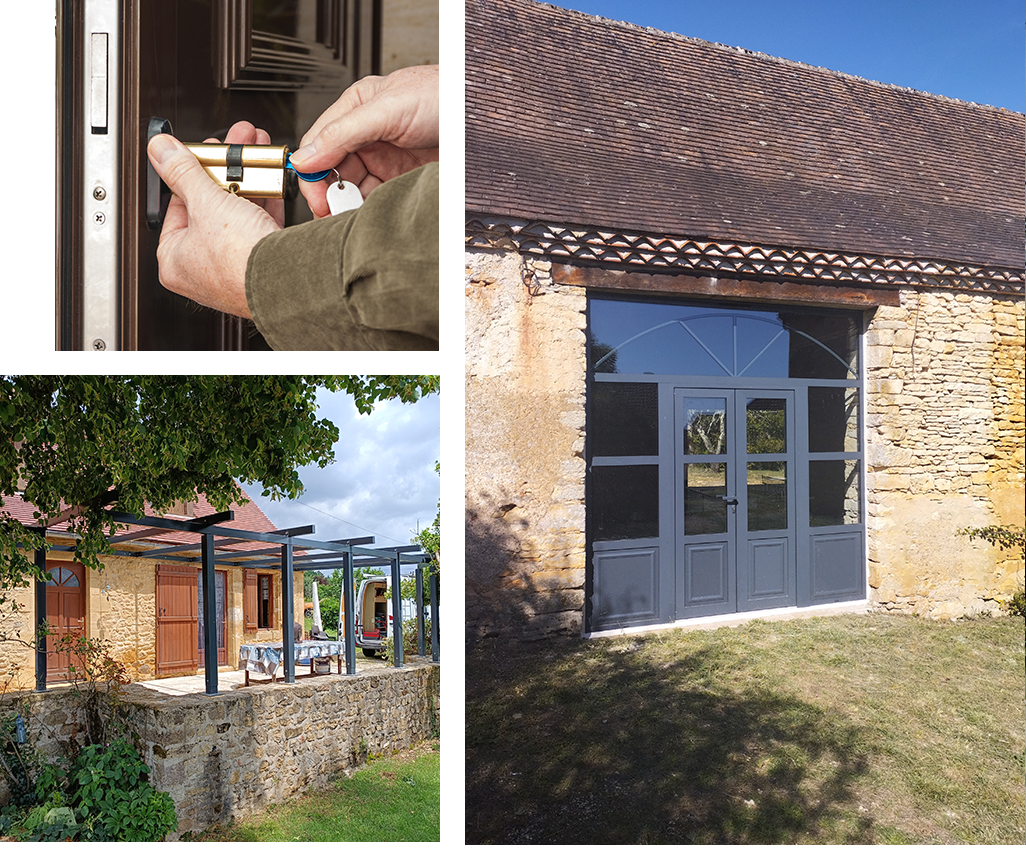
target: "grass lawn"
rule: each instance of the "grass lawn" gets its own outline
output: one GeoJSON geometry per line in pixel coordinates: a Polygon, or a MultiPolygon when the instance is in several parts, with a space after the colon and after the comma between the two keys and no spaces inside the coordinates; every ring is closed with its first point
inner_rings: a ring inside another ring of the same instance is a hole
{"type": "Polygon", "coordinates": [[[341,776],[328,787],[272,806],[264,812],[207,830],[197,838],[204,841],[377,841],[440,841],[440,753],[438,740],[426,742],[408,751],[372,760],[349,777],[341,776]]]}
{"type": "Polygon", "coordinates": [[[550,641],[521,647],[489,640],[467,651],[467,843],[1024,843],[1024,620],[1019,617],[951,623],[875,614],[765,622],[711,631],[670,631],[610,639],[550,641]]]}

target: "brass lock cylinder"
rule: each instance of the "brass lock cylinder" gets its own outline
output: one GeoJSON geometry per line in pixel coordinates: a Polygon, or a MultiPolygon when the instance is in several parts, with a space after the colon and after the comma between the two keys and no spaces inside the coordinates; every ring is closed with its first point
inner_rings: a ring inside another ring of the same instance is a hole
{"type": "Polygon", "coordinates": [[[185,145],[198,160],[212,180],[225,190],[249,198],[283,198],[285,193],[285,168],[289,151],[288,146],[258,145],[233,145],[218,143],[192,143],[185,145]]]}

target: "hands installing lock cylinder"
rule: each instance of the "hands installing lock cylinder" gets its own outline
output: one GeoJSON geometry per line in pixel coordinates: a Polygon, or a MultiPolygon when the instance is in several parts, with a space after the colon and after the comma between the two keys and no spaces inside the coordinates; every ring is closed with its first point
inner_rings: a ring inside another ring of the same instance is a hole
{"type": "MultiPolygon", "coordinates": [[[[154,169],[174,193],[164,220],[157,255],[161,283],[169,289],[209,307],[254,320],[270,345],[282,349],[435,349],[438,343],[438,186],[439,107],[437,66],[418,66],[358,81],[317,119],[291,157],[291,167],[302,173],[330,171],[327,181],[299,183],[316,220],[284,229],[284,202],[280,199],[250,200],[220,189],[185,145],[168,135],[154,136],[147,150],[154,169]],[[356,185],[366,202],[358,210],[331,217],[326,192],[339,179],[356,185]]],[[[225,144],[270,144],[269,134],[245,121],[230,128],[225,144]]]]}

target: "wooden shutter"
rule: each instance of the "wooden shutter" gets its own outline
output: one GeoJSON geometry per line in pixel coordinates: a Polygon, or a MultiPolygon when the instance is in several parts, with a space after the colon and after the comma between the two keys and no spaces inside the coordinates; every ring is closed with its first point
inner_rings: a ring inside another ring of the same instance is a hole
{"type": "Polygon", "coordinates": [[[198,589],[197,572],[195,567],[160,564],[156,569],[156,588],[157,620],[156,675],[187,675],[195,673],[198,668],[198,589]]]}
{"type": "Polygon", "coordinates": [[[244,629],[250,631],[255,631],[257,627],[258,603],[258,577],[255,570],[244,570],[244,629]]]}

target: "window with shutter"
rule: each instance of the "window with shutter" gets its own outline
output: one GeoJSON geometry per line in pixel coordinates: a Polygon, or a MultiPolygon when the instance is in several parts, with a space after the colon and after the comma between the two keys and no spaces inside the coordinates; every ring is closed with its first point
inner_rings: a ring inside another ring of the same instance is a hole
{"type": "Polygon", "coordinates": [[[258,597],[258,574],[253,570],[244,570],[244,628],[248,631],[255,631],[257,627],[258,597]]]}

